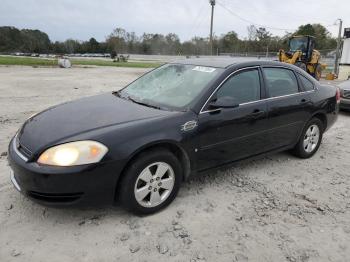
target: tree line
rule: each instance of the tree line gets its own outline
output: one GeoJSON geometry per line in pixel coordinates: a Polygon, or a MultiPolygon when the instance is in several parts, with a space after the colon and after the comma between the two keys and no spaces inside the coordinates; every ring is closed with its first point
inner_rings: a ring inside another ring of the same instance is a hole
{"type": "MultiPolygon", "coordinates": [[[[56,41],[52,42],[47,34],[39,30],[24,29],[20,30],[14,27],[5,26],[0,28],[0,52],[4,53],[9,52],[48,53],[56,54],[93,53],[141,54],[182,55],[205,55],[210,53],[209,37],[201,37],[195,36],[190,40],[181,42],[178,35],[174,33],[170,33],[166,35],[146,33],[140,36],[137,35],[133,32],[128,32],[121,28],[114,29],[112,33],[106,37],[105,41],[98,42],[95,38],[91,38],[87,41],[82,41],[71,39],[64,41],[56,41]]],[[[335,49],[336,45],[336,40],[325,27],[320,24],[308,24],[300,26],[295,32],[287,33],[283,36],[275,36],[264,27],[256,27],[253,25],[247,27],[248,37],[240,39],[237,33],[233,31],[218,36],[214,36],[213,43],[214,53],[254,53],[277,52],[280,48],[288,49],[288,39],[294,35],[311,35],[316,37],[316,48],[322,50],[328,50],[335,49]]]]}

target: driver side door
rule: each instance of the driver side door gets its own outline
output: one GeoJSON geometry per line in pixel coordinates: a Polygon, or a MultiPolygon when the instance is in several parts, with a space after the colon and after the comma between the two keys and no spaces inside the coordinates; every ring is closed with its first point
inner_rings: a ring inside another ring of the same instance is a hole
{"type": "Polygon", "coordinates": [[[237,160],[243,159],[263,152],[269,149],[268,139],[266,139],[266,133],[268,129],[267,118],[267,106],[266,101],[260,99],[264,95],[263,87],[262,74],[258,66],[250,68],[242,69],[235,72],[221,84],[217,90],[213,93],[208,102],[203,108],[199,116],[199,140],[200,146],[198,154],[198,168],[202,170],[222,165],[237,160]],[[210,102],[215,101],[219,98],[229,96],[233,98],[238,103],[233,108],[222,108],[210,109],[210,102]]]}

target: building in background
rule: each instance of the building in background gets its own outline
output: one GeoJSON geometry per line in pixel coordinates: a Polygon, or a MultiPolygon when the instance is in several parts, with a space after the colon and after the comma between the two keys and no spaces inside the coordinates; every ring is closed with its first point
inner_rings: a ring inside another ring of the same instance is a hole
{"type": "Polygon", "coordinates": [[[342,52],[340,61],[339,66],[339,72],[338,79],[341,80],[346,80],[350,78],[350,28],[345,28],[344,31],[344,35],[342,52]]]}

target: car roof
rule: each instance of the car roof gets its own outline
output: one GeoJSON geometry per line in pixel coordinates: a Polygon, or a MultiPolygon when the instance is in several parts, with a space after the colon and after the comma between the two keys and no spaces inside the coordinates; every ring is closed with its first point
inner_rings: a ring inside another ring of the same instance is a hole
{"type": "Polygon", "coordinates": [[[240,66],[240,65],[245,66],[268,65],[282,65],[286,67],[290,67],[289,66],[288,64],[275,61],[260,59],[253,60],[245,58],[235,57],[207,57],[203,58],[192,58],[177,60],[170,63],[179,64],[193,65],[210,67],[223,68],[228,68],[235,65],[240,66]]]}

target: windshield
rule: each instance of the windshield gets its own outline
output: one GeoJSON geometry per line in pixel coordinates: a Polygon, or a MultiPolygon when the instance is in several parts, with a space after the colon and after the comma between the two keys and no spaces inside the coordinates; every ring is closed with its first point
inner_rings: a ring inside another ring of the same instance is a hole
{"type": "Polygon", "coordinates": [[[135,81],[119,92],[119,96],[127,98],[137,103],[141,103],[145,105],[149,105],[154,107],[167,108],[174,108],[178,109],[183,108],[190,104],[204,89],[208,83],[214,79],[223,69],[193,65],[175,64],[166,64],[146,74],[135,81]]]}
{"type": "Polygon", "coordinates": [[[303,37],[301,38],[294,38],[290,40],[290,50],[293,51],[301,50],[302,52],[306,52],[307,48],[307,44],[308,44],[307,38],[303,37]]]}

